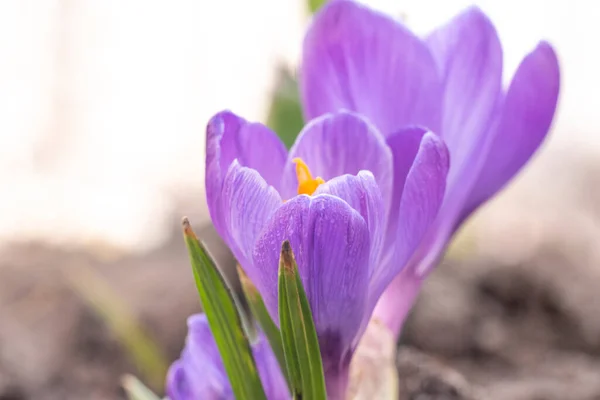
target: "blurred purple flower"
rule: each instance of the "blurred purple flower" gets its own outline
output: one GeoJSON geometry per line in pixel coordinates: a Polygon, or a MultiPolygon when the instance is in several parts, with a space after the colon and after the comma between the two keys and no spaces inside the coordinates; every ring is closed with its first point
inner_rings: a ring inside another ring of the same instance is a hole
{"type": "Polygon", "coordinates": [[[387,142],[381,133],[358,114],[345,112],[324,115],[309,122],[299,135],[289,154],[277,136],[264,125],[248,122],[226,110],[213,117],[207,127],[206,187],[209,210],[214,225],[262,296],[273,319],[278,322],[278,264],[282,242],[290,240],[311,308],[321,347],[329,399],[341,399],[346,387],[351,356],[381,294],[411,255],[437,213],[442,201],[449,164],[447,149],[439,137],[420,128],[408,128],[397,142],[387,142]],[[385,231],[394,231],[389,244],[384,247],[385,231]],[[389,215],[394,215],[393,223],[387,224],[389,215]]]}
{"type": "MultiPolygon", "coordinates": [[[[393,153],[394,177],[394,197],[388,220],[384,249],[395,246],[397,227],[397,198],[407,198],[408,192],[400,196],[406,166],[412,163],[416,146],[423,132],[406,127],[422,126],[439,135],[448,146],[451,162],[443,204],[433,224],[426,234],[417,238],[406,235],[412,240],[423,239],[406,267],[385,292],[374,314],[397,333],[413,303],[424,278],[437,263],[453,234],[464,220],[479,206],[500,190],[521,168],[538,148],[549,130],[556,107],[559,89],[559,65],[554,51],[548,43],[542,42],[523,59],[507,90],[502,89],[502,48],[494,27],[482,11],[473,6],[423,39],[418,38],[399,22],[350,0],[332,0],[317,14],[305,38],[300,75],[301,91],[305,115],[308,120],[342,109],[360,113],[379,129],[393,153]]],[[[368,152],[362,152],[354,158],[357,168],[370,169],[368,152]]],[[[407,260],[394,257],[395,267],[386,267],[397,272],[407,260]]],[[[339,147],[350,146],[352,139],[347,135],[339,147]]],[[[432,184],[428,176],[423,183],[432,184]]]]}
{"type": "MultiPolygon", "coordinates": [[[[206,318],[204,314],[191,316],[188,320],[188,334],[185,347],[180,358],[171,367],[168,374],[166,386],[167,394],[170,400],[233,400],[234,396],[220,355],[206,318]]],[[[289,400],[290,397],[286,382],[281,372],[277,361],[265,337],[261,334],[257,342],[253,347],[253,353],[260,377],[268,400],[289,400]]]]}

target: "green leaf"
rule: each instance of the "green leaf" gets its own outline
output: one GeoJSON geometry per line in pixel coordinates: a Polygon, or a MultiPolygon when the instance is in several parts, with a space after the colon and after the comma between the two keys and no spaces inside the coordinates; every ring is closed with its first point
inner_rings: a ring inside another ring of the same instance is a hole
{"type": "Polygon", "coordinates": [[[267,124],[281,139],[288,149],[292,146],[296,138],[302,129],[304,124],[297,83],[287,68],[280,67],[278,73],[278,80],[268,115],[267,124]]]}
{"type": "Polygon", "coordinates": [[[122,380],[122,385],[126,393],[129,400],[160,400],[160,398],[155,394],[140,381],[135,377],[131,375],[125,375],[122,380]]]}
{"type": "Polygon", "coordinates": [[[291,384],[291,391],[295,399],[327,400],[322,362],[318,340],[309,304],[299,274],[297,266],[289,241],[285,241],[282,246],[279,269],[278,293],[279,297],[279,313],[281,332],[286,365],[291,384]]]}
{"type": "Polygon", "coordinates": [[[238,273],[242,287],[253,317],[255,318],[268,340],[288,383],[288,388],[290,385],[289,379],[286,373],[286,367],[281,334],[280,331],[271,318],[267,310],[263,300],[256,288],[238,264],[238,273]]]}
{"type": "Polygon", "coordinates": [[[319,10],[325,3],[328,0],[308,0],[308,5],[310,13],[313,14],[319,10]]]}
{"type": "Polygon", "coordinates": [[[248,339],[245,334],[241,318],[232,295],[229,290],[223,277],[193,232],[188,220],[184,217],[183,222],[184,237],[189,253],[196,283],[202,305],[221,356],[233,390],[234,395],[237,400],[261,400],[266,398],[257,370],[248,339]]]}

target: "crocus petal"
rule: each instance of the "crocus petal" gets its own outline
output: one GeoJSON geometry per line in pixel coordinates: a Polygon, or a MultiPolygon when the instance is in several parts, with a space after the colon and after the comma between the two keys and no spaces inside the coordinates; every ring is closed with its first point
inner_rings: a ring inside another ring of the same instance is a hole
{"type": "Polygon", "coordinates": [[[282,373],[281,368],[274,354],[266,337],[261,333],[257,342],[253,346],[253,354],[265,393],[268,400],[288,400],[291,398],[286,381],[282,373]]]}
{"type": "Polygon", "coordinates": [[[220,234],[223,229],[221,219],[222,213],[220,197],[224,178],[232,162],[237,159],[241,165],[254,169],[261,175],[268,184],[278,188],[287,154],[285,147],[275,134],[262,124],[248,122],[229,111],[223,111],[212,117],[207,126],[206,135],[206,159],[205,180],[207,200],[212,221],[220,234]]]}
{"type": "Polygon", "coordinates": [[[385,258],[393,256],[393,251],[396,240],[396,234],[398,222],[398,216],[400,207],[400,203],[404,189],[406,179],[419,150],[423,136],[427,133],[427,129],[416,127],[409,127],[400,130],[387,138],[387,144],[392,153],[393,159],[393,188],[391,204],[386,233],[384,249],[387,255],[385,258]]]}
{"type": "Polygon", "coordinates": [[[471,155],[468,162],[472,169],[479,172],[475,181],[466,173],[450,187],[434,228],[435,236],[427,239],[422,244],[408,269],[395,278],[380,300],[374,314],[384,321],[397,334],[406,315],[409,306],[413,304],[422,280],[438,261],[451,236],[458,226],[469,214],[506,184],[528,160],[546,136],[554,115],[558,98],[560,77],[557,57],[549,43],[543,42],[523,60],[516,73],[505,97],[502,111],[497,120],[486,134],[486,138],[471,155]]]}
{"type": "Polygon", "coordinates": [[[396,232],[396,242],[392,259],[382,261],[386,266],[378,278],[378,283],[374,283],[373,299],[375,303],[389,282],[406,266],[417,248],[427,236],[432,234],[432,228],[444,199],[447,176],[450,164],[448,150],[442,139],[429,131],[423,137],[417,154],[406,178],[399,208],[396,232]]]}
{"type": "Polygon", "coordinates": [[[384,135],[388,135],[407,125],[423,125],[437,132],[440,128],[442,88],[435,62],[427,46],[404,26],[391,18],[354,1],[339,0],[329,2],[314,18],[305,38],[300,73],[300,88],[306,119],[312,119],[326,113],[345,109],[355,111],[364,115],[379,128],[384,135]]]}
{"type": "Polygon", "coordinates": [[[388,286],[379,299],[373,312],[373,318],[385,325],[395,337],[399,336],[402,326],[414,304],[422,285],[424,278],[416,275],[414,269],[409,267],[400,272],[388,286]]]}
{"type": "Polygon", "coordinates": [[[284,178],[282,182],[282,194],[284,198],[290,198],[296,195],[298,182],[295,173],[295,166],[292,160],[297,157],[303,159],[309,167],[313,175],[329,180],[345,174],[356,175],[362,170],[368,170],[372,172],[381,191],[387,208],[389,206],[392,180],[392,156],[383,136],[378,132],[376,128],[359,115],[348,112],[341,112],[333,114],[328,114],[309,122],[300,134],[290,152],[284,172],[284,178]]]}
{"type": "Polygon", "coordinates": [[[259,234],[272,214],[281,205],[282,200],[277,191],[266,183],[257,171],[240,165],[235,159],[230,167],[224,179],[220,196],[221,204],[221,217],[222,229],[218,232],[229,247],[252,281],[256,277],[252,262],[252,251],[259,234]]]}
{"type": "Polygon", "coordinates": [[[506,184],[528,160],[539,146],[546,135],[553,119],[559,92],[559,69],[557,57],[549,43],[541,42],[538,47],[523,60],[512,81],[501,108],[499,115],[465,162],[466,166],[456,180],[449,185],[447,194],[440,217],[436,223],[435,236],[420,251],[423,256],[418,265],[417,274],[424,277],[438,261],[451,236],[465,218],[506,184]],[[475,177],[471,171],[477,171],[475,177]]]}
{"type": "Polygon", "coordinates": [[[340,198],[361,214],[367,224],[370,234],[370,253],[369,264],[372,268],[370,276],[376,273],[376,270],[382,266],[379,262],[383,245],[386,217],[384,204],[380,189],[377,185],[373,174],[369,171],[360,171],[357,176],[349,175],[344,175],[333,179],[319,186],[315,194],[329,194],[340,198]]]}
{"type": "MultiPolygon", "coordinates": [[[[424,263],[417,263],[419,269],[422,273],[435,263],[453,232],[471,190],[474,186],[478,175],[485,162],[486,152],[491,142],[489,136],[501,94],[502,68],[502,49],[495,29],[487,17],[477,7],[471,7],[444,26],[437,29],[428,37],[427,42],[435,58],[444,81],[442,135],[453,159],[448,176],[448,188],[445,201],[432,235],[420,250],[427,259],[424,263]]],[[[410,153],[411,145],[403,142],[410,140],[399,135],[388,140],[393,152],[399,149],[410,153]]],[[[389,229],[388,238],[394,237],[396,231],[389,229]]],[[[400,166],[395,165],[395,170],[407,166],[404,160],[400,166]]],[[[390,228],[397,219],[390,217],[390,228]]],[[[398,185],[395,181],[395,195],[397,199],[398,185]]],[[[394,155],[394,163],[402,158],[394,155]]],[[[397,209],[392,205],[392,212],[397,209]]]]}
{"type": "Polygon", "coordinates": [[[342,200],[330,195],[324,194],[312,197],[305,195],[298,196],[284,203],[275,213],[267,225],[254,250],[254,263],[261,276],[254,280],[273,319],[278,322],[277,303],[277,286],[278,268],[281,246],[285,240],[289,240],[294,253],[312,311],[326,369],[331,362],[337,365],[348,358],[355,344],[356,336],[363,318],[368,286],[369,263],[369,231],[366,223],[359,213],[342,200]]]}
{"type": "Polygon", "coordinates": [[[477,150],[478,142],[485,139],[502,90],[502,48],[497,34],[493,25],[478,7],[471,7],[431,34],[427,42],[438,64],[441,74],[444,78],[443,112],[441,133],[452,155],[452,164],[449,174],[449,183],[453,183],[466,167],[474,176],[477,171],[473,171],[473,165],[469,164],[470,153],[477,150]]]}
{"type": "Polygon", "coordinates": [[[556,108],[558,98],[560,82],[560,75],[557,57],[552,47],[547,42],[542,42],[521,63],[513,79],[506,95],[499,123],[484,168],[480,174],[473,192],[466,212],[471,211],[498,191],[519,171],[541,144],[551,125],[556,108]]]}
{"type": "Polygon", "coordinates": [[[167,379],[167,394],[171,400],[194,400],[200,398],[214,399],[233,398],[233,394],[225,372],[224,367],[205,315],[192,315],[188,320],[188,334],[185,347],[180,358],[171,366],[167,379]]]}
{"type": "MultiPolygon", "coordinates": [[[[172,400],[234,400],[234,395],[215,341],[205,314],[193,315],[188,320],[188,334],[185,347],[180,358],[171,367],[167,376],[166,389],[168,397],[172,400]]],[[[252,348],[254,359],[268,400],[289,400],[289,394],[285,380],[279,368],[278,363],[264,336],[261,334],[257,342],[252,348]]]]}

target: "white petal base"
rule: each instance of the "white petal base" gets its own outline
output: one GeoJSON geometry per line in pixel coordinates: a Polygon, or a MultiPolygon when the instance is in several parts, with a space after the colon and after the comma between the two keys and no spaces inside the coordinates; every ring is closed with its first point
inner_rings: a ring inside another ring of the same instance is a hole
{"type": "Polygon", "coordinates": [[[375,319],[371,320],[355,352],[350,368],[350,378],[346,400],[370,400],[374,399],[391,400],[397,400],[399,395],[398,374],[395,362],[396,352],[396,339],[389,329],[375,319]]]}

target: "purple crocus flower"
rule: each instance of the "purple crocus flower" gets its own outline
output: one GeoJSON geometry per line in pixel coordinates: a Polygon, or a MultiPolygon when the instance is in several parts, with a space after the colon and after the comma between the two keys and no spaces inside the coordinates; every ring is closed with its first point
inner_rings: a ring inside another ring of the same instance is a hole
{"type": "MultiPolygon", "coordinates": [[[[167,394],[170,400],[234,400],[234,395],[215,341],[212,334],[206,317],[203,313],[189,317],[188,322],[188,334],[185,347],[180,358],[171,366],[167,378],[167,394]]],[[[265,337],[261,334],[256,343],[252,345],[254,357],[267,399],[272,400],[289,400],[290,397],[286,382],[281,372],[277,361],[265,337]]]]}
{"type": "Polygon", "coordinates": [[[442,202],[449,163],[447,149],[440,138],[419,128],[408,130],[396,141],[387,139],[359,114],[343,111],[322,115],[307,124],[288,153],[276,134],[262,124],[251,123],[226,110],[213,117],[207,127],[206,186],[208,204],[213,224],[260,293],[273,319],[278,322],[278,263],[283,240],[290,240],[311,308],[320,344],[329,399],[342,399],[346,389],[350,359],[383,291],[400,271],[433,221],[442,202]]]}
{"type": "MultiPolygon", "coordinates": [[[[482,11],[473,6],[423,39],[417,37],[400,23],[387,16],[349,0],[332,0],[316,15],[305,39],[300,74],[301,92],[305,115],[309,119],[342,109],[361,113],[384,134],[389,147],[404,149],[393,153],[393,163],[396,168],[412,161],[411,149],[425,131],[417,131],[414,126],[422,126],[442,137],[450,152],[451,166],[447,179],[447,188],[440,212],[408,264],[385,292],[374,315],[398,333],[425,277],[436,264],[459,225],[479,206],[500,190],[521,168],[538,148],[549,130],[556,107],[559,89],[559,65],[554,51],[548,43],[542,42],[523,59],[507,90],[502,89],[502,49],[495,28],[482,11]]],[[[394,228],[387,230],[384,248],[395,245],[394,228]]],[[[360,168],[370,169],[364,156],[358,155],[355,161],[360,168]]],[[[392,207],[388,226],[394,226],[396,219],[392,207]]],[[[404,258],[392,260],[399,265],[406,263],[404,258]]]]}

